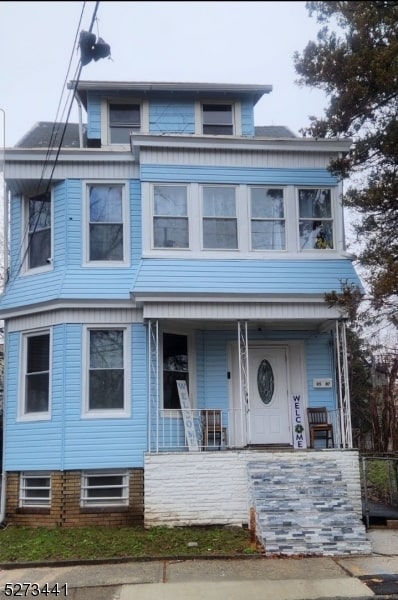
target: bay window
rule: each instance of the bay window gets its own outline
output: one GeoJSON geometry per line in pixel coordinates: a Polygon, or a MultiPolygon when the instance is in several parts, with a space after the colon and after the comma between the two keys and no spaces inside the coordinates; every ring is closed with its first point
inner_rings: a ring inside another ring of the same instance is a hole
{"type": "Polygon", "coordinates": [[[125,227],[126,213],[124,193],[124,186],[120,184],[89,184],[88,190],[88,262],[122,262],[126,259],[125,255],[126,235],[125,227]]]}
{"type": "Polygon", "coordinates": [[[235,187],[209,186],[204,186],[203,191],[203,248],[208,249],[238,249],[238,244],[237,223],[235,187]]]}
{"type": "Polygon", "coordinates": [[[28,238],[27,261],[27,268],[32,269],[49,265],[52,256],[51,245],[51,193],[47,192],[28,199],[28,238]]]}
{"type": "Polygon", "coordinates": [[[285,227],[284,198],[282,189],[277,189],[261,187],[253,187],[250,191],[251,231],[251,250],[284,250],[286,244],[285,227]]]}
{"type": "Polygon", "coordinates": [[[333,223],[332,214],[331,189],[298,189],[299,203],[299,237],[301,250],[310,249],[333,249],[333,223]]]}
{"type": "Polygon", "coordinates": [[[42,331],[23,335],[23,348],[24,382],[22,416],[29,418],[40,418],[48,416],[50,407],[50,331],[42,331]]]}
{"type": "Polygon", "coordinates": [[[154,185],[153,202],[153,244],[155,248],[189,248],[189,243],[187,193],[187,187],[180,185],[154,185]]]}

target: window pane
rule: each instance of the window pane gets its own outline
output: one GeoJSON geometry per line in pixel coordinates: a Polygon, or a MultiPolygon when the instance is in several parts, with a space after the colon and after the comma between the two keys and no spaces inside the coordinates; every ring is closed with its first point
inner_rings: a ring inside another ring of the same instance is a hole
{"type": "Polygon", "coordinates": [[[49,334],[44,334],[42,335],[32,336],[27,338],[27,373],[35,373],[43,371],[48,371],[49,367],[49,334]]]}
{"type": "Polygon", "coordinates": [[[314,218],[318,219],[323,218],[331,218],[331,191],[328,189],[303,189],[299,191],[299,216],[302,218],[314,218]]]}
{"type": "Polygon", "coordinates": [[[89,229],[90,233],[90,238],[89,259],[93,261],[110,260],[123,260],[123,225],[102,225],[104,224],[95,225],[91,224],[89,229]]]}
{"type": "Polygon", "coordinates": [[[122,330],[94,330],[90,332],[90,360],[89,383],[89,410],[104,409],[124,409],[124,359],[123,344],[124,338],[122,330]]]}
{"type": "Polygon", "coordinates": [[[118,486],[123,485],[123,475],[99,475],[95,476],[87,476],[87,485],[90,487],[118,486]]]}
{"type": "Polygon", "coordinates": [[[90,368],[123,368],[123,331],[119,330],[94,330],[90,332],[90,368]]]}
{"type": "Polygon", "coordinates": [[[119,104],[112,104],[109,108],[110,130],[110,139],[111,143],[130,143],[130,132],[133,130],[140,130],[141,125],[140,120],[140,105],[138,104],[127,105],[119,104]]]}
{"type": "Polygon", "coordinates": [[[29,231],[28,254],[29,268],[34,268],[48,264],[47,259],[51,257],[51,194],[47,193],[29,199],[29,231]]]}
{"type": "Polygon", "coordinates": [[[279,189],[269,189],[253,188],[251,191],[251,214],[252,218],[267,218],[271,219],[276,218],[284,218],[283,190],[279,189]]]}
{"type": "Polygon", "coordinates": [[[163,404],[165,409],[180,409],[179,395],[176,383],[177,380],[183,380],[187,382],[187,387],[189,382],[188,363],[188,341],[187,336],[183,335],[165,333],[163,336],[163,404]]]}
{"type": "Polygon", "coordinates": [[[252,230],[252,249],[277,250],[285,250],[285,221],[259,220],[252,220],[251,226],[252,230]]]}
{"type": "Polygon", "coordinates": [[[188,231],[189,227],[187,215],[187,190],[185,186],[155,186],[154,191],[154,246],[158,248],[189,248],[189,235],[188,231]]]}
{"type": "Polygon", "coordinates": [[[155,217],[154,220],[154,246],[158,248],[189,248],[188,219],[164,218],[155,217]]]}
{"type": "Polygon", "coordinates": [[[113,369],[103,370],[98,370],[90,371],[89,384],[89,410],[104,409],[124,409],[124,374],[123,370],[113,369]]]}
{"type": "Polygon", "coordinates": [[[205,218],[203,221],[203,240],[204,248],[225,249],[235,249],[238,247],[237,238],[237,226],[236,219],[211,219],[205,218]]]}
{"type": "Polygon", "coordinates": [[[203,104],[203,122],[206,124],[210,124],[225,125],[232,124],[232,106],[227,104],[203,104]]]}
{"type": "Polygon", "coordinates": [[[154,214],[157,216],[187,216],[187,192],[186,187],[180,186],[155,186],[154,191],[154,214]]]}
{"type": "Polygon", "coordinates": [[[333,229],[331,221],[302,220],[299,224],[300,244],[300,249],[333,249],[333,229]]]}
{"type": "Polygon", "coordinates": [[[51,229],[44,229],[29,235],[29,268],[34,268],[48,264],[48,260],[51,256],[51,229]]]}
{"type": "Polygon", "coordinates": [[[235,194],[235,188],[211,187],[203,187],[203,213],[205,217],[217,216],[218,217],[236,217],[235,194]]]}
{"type": "Polygon", "coordinates": [[[44,373],[40,374],[36,374],[29,374],[26,378],[26,406],[25,408],[27,413],[42,412],[48,412],[49,386],[49,373],[44,373]]]}
{"type": "Polygon", "coordinates": [[[89,190],[90,202],[90,222],[101,223],[121,223],[123,219],[122,200],[122,186],[90,186],[89,190]]]}

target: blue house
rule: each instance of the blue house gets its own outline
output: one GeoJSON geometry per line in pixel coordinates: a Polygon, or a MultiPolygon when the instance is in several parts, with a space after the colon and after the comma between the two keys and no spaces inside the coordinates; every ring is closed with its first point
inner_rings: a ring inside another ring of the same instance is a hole
{"type": "Polygon", "coordinates": [[[254,527],[267,553],[357,553],[369,551],[362,523],[358,453],[352,446],[344,315],[324,301],[324,293],[360,282],[345,247],[341,183],[328,169],[329,162],[349,151],[351,140],[298,138],[286,127],[254,125],[254,106],[273,89],[267,85],[74,81],[70,83],[82,116],[80,124],[37,123],[15,147],[6,150],[8,260],[6,282],[0,304],[0,316],[5,322],[5,409],[2,519],[17,525],[75,526],[94,524],[194,525],[219,523],[254,527]],[[324,407],[327,421],[314,435],[308,417],[308,408],[324,407]],[[322,493],[322,512],[313,501],[317,492],[322,493]],[[286,526],[286,510],[293,512],[298,517],[286,526]]]}

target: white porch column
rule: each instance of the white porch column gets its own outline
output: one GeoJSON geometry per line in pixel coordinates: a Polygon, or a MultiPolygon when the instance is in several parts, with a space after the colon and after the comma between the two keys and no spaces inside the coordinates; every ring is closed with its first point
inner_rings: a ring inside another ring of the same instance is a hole
{"type": "Polygon", "coordinates": [[[148,389],[149,393],[148,414],[148,446],[150,452],[158,452],[159,448],[159,329],[158,320],[149,320],[148,325],[148,389]]]}
{"type": "Polygon", "coordinates": [[[350,396],[348,370],[347,344],[346,333],[346,324],[344,320],[336,320],[336,350],[337,368],[338,390],[338,396],[340,420],[341,440],[341,444],[343,448],[353,448],[352,437],[351,414],[350,396]]]}

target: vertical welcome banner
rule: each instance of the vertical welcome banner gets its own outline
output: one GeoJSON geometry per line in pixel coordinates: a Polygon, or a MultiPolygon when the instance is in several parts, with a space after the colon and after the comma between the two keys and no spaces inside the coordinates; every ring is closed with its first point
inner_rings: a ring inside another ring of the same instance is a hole
{"type": "Polygon", "coordinates": [[[300,449],[307,448],[306,436],[305,427],[305,419],[303,406],[303,402],[300,394],[293,394],[291,401],[291,412],[292,422],[293,438],[294,448],[300,449]]]}

